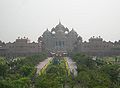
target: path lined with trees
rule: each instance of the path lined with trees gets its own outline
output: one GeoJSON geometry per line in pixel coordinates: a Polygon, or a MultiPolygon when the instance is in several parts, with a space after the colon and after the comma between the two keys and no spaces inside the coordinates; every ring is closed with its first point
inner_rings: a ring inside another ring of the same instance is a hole
{"type": "Polygon", "coordinates": [[[77,69],[76,62],[72,62],[74,61],[69,57],[65,57],[66,60],[68,64],[69,70],[70,68],[70,73],[74,75],[75,76],[77,76],[77,69]]]}
{"type": "Polygon", "coordinates": [[[58,58],[53,58],[53,59],[46,69],[46,72],[45,70],[44,74],[38,76],[35,82],[35,87],[38,88],[65,88],[65,85],[69,77],[68,74],[68,70],[66,66],[65,60],[62,56],[62,58],[56,57],[58,58]]]}
{"type": "Polygon", "coordinates": [[[53,59],[52,57],[48,57],[48,58],[41,62],[38,62],[40,63],[36,66],[37,70],[36,74],[39,74],[42,69],[53,59]]]}
{"type": "Polygon", "coordinates": [[[107,61],[102,60],[98,59],[92,59],[94,58],[83,54],[77,53],[79,54],[73,54],[71,55],[71,59],[69,58],[57,57],[56,59],[52,60],[52,58],[45,59],[47,58],[47,55],[45,54],[36,55],[28,57],[20,57],[16,59],[16,57],[14,60],[10,60],[3,57],[4,58],[0,58],[0,88],[120,88],[120,64],[110,63],[108,63],[109,59],[106,59],[107,61]],[[44,73],[40,75],[40,74],[36,76],[36,72],[39,73],[46,65],[47,63],[48,65],[46,68],[44,73]],[[77,71],[77,75],[75,76],[68,74],[70,69],[71,73],[75,70],[77,71]],[[49,60],[51,62],[48,64],[49,60]]]}

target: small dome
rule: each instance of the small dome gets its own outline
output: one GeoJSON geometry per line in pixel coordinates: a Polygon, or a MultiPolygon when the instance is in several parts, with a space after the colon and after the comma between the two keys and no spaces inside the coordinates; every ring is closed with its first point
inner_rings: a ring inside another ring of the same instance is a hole
{"type": "Polygon", "coordinates": [[[43,33],[43,36],[45,36],[48,35],[46,36],[51,35],[51,33],[48,29],[43,33]]]}
{"type": "Polygon", "coordinates": [[[38,39],[38,41],[42,41],[43,37],[40,36],[38,39]]]}
{"type": "Polygon", "coordinates": [[[43,35],[46,34],[50,34],[51,32],[47,29],[43,34],[43,35]]]}
{"type": "Polygon", "coordinates": [[[73,28],[69,33],[70,34],[77,36],[78,36],[77,32],[76,31],[75,32],[73,28]]]}
{"type": "Polygon", "coordinates": [[[78,40],[82,40],[82,37],[80,36],[79,35],[78,40]]]}

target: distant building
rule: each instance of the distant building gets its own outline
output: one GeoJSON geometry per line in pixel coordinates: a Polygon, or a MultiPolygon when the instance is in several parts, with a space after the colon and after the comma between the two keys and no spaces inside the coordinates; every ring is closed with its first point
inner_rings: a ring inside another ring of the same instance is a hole
{"type": "Polygon", "coordinates": [[[0,42],[0,55],[3,56],[27,56],[35,54],[39,54],[41,52],[45,51],[49,53],[54,53],[58,52],[59,53],[63,53],[76,52],[85,53],[89,55],[98,56],[107,56],[120,55],[120,41],[112,42],[111,41],[107,42],[103,40],[104,39],[99,36],[100,37],[94,37],[94,36],[90,38],[88,42],[85,41],[85,42],[82,41],[82,37],[77,34],[74,29],[70,30],[66,27],[64,27],[59,21],[59,23],[56,27],[51,29],[49,32],[48,28],[43,34],[43,35],[38,38],[38,42],[37,43],[33,42],[31,43],[29,39],[24,37],[25,38],[20,38],[16,39],[16,41],[12,43],[5,43],[1,41],[0,42]]]}
{"type": "Polygon", "coordinates": [[[25,38],[20,38],[16,39],[16,41],[12,43],[8,42],[10,43],[7,43],[0,49],[2,57],[3,56],[28,56],[42,52],[41,51],[41,44],[33,42],[31,44],[29,39],[24,37],[25,38]]]}
{"type": "Polygon", "coordinates": [[[73,50],[75,46],[78,41],[82,43],[82,38],[79,36],[78,35],[74,30],[73,28],[71,31],[66,27],[66,29],[61,23],[60,21],[59,23],[56,27],[51,29],[51,31],[50,31],[47,29],[43,34],[43,35],[39,37],[38,41],[42,41],[43,43],[44,50],[50,52],[72,52],[72,50],[73,50]]]}
{"type": "Polygon", "coordinates": [[[109,42],[104,41],[100,36],[98,37],[94,37],[94,36],[90,38],[88,42],[84,42],[82,41],[82,37],[77,34],[74,30],[73,28],[71,31],[66,27],[64,27],[61,23],[60,21],[59,23],[56,27],[51,29],[51,31],[50,31],[47,29],[43,34],[43,35],[38,38],[38,42],[42,42],[42,44],[43,50],[44,50],[50,53],[51,52],[67,52],[65,53],[74,52],[78,52],[85,53],[89,55],[100,56],[105,56],[116,55],[120,55],[120,41],[114,43],[109,41],[109,42]]]}

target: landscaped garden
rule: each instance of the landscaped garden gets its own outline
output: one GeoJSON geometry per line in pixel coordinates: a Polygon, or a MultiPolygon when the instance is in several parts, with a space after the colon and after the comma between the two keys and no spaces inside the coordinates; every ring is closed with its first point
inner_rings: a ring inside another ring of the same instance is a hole
{"type": "Polygon", "coordinates": [[[0,88],[120,88],[120,64],[113,63],[113,62],[117,62],[119,60],[119,56],[118,56],[116,61],[116,57],[101,57],[94,59],[91,57],[83,54],[77,53],[79,54],[75,54],[71,55],[72,60],[75,62],[76,62],[77,68],[77,76],[72,75],[68,66],[68,63],[64,57],[56,57],[54,58],[46,64],[42,70],[40,70],[39,74],[36,74],[37,67],[36,69],[36,66],[40,63],[38,62],[44,61],[47,57],[47,55],[45,54],[41,54],[28,57],[18,57],[13,59],[9,59],[4,57],[0,57],[0,88]]]}

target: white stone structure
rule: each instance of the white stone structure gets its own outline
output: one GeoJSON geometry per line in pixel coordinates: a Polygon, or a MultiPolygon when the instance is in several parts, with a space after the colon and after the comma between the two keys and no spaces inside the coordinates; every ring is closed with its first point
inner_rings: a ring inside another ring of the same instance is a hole
{"type": "Polygon", "coordinates": [[[120,55],[120,41],[112,42],[111,41],[107,42],[103,40],[104,39],[99,36],[100,37],[94,37],[94,36],[90,38],[88,42],[85,41],[85,42],[82,41],[82,37],[77,34],[74,30],[75,29],[70,30],[66,27],[64,27],[59,21],[59,23],[56,27],[51,29],[51,31],[50,31],[47,29],[43,34],[43,35],[38,38],[38,42],[37,43],[33,42],[31,44],[28,38],[20,38],[16,39],[16,41],[12,43],[5,43],[1,41],[0,42],[0,56],[22,56],[36,54],[40,53],[42,51],[47,51],[49,53],[54,53],[58,52],[59,53],[63,53],[76,52],[85,53],[89,55],[96,56],[105,56],[116,55],[120,55]]]}
{"type": "Polygon", "coordinates": [[[78,36],[78,35],[74,30],[73,28],[70,32],[69,30],[66,26],[66,29],[61,23],[60,21],[59,23],[56,27],[51,29],[51,31],[48,30],[48,29],[44,32],[42,36],[40,36],[38,40],[39,42],[42,41],[43,43],[43,45],[46,51],[51,52],[69,52],[73,50],[75,46],[78,41],[81,43],[82,43],[82,37],[78,36]]]}

